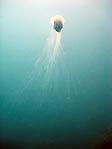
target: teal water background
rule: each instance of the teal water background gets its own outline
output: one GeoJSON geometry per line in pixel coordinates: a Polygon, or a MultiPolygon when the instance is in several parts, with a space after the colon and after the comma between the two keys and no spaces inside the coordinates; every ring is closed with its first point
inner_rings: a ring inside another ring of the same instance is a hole
{"type": "Polygon", "coordinates": [[[112,23],[111,16],[112,18],[111,1],[103,1],[99,0],[92,3],[84,3],[82,4],[78,3],[68,4],[64,3],[58,4],[54,3],[48,4],[44,2],[40,4],[33,0],[32,2],[15,0],[17,1],[2,0],[0,6],[0,50],[0,124],[0,139],[3,144],[17,144],[22,145],[27,148],[32,148],[39,145],[60,144],[67,144],[75,146],[78,149],[86,149],[97,140],[98,137],[108,130],[112,129],[112,104],[111,100],[112,96],[112,71],[111,67],[112,61],[112,26],[111,28],[112,23]],[[41,65],[35,70],[35,62],[41,55],[47,39],[51,31],[50,18],[58,14],[63,16],[65,20],[64,28],[62,32],[62,37],[61,42],[65,53],[64,62],[62,57],[63,64],[61,68],[56,67],[55,71],[59,72],[57,78],[54,72],[50,74],[49,78],[51,78],[50,83],[53,84],[52,87],[48,84],[44,83],[45,79],[36,77],[36,73],[41,69],[41,65]],[[43,87],[48,88],[44,90],[39,88],[41,83],[43,87]],[[31,75],[33,70],[35,74],[31,75]],[[69,73],[69,77],[65,75],[69,73]]]}

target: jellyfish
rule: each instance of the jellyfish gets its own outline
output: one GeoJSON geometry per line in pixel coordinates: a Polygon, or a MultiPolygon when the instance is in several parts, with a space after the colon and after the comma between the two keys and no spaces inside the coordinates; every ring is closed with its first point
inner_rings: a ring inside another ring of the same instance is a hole
{"type": "Polygon", "coordinates": [[[59,55],[60,55],[62,51],[61,38],[62,31],[64,24],[64,18],[61,16],[57,15],[51,18],[51,35],[48,41],[48,51],[50,52],[47,52],[51,54],[50,55],[49,59],[50,63],[48,63],[48,67],[52,68],[54,64],[59,57],[59,55]]]}
{"type": "Polygon", "coordinates": [[[62,52],[62,48],[63,50],[61,43],[61,37],[62,31],[64,24],[64,18],[62,16],[58,15],[57,15],[53,17],[52,17],[50,21],[51,21],[51,33],[47,40],[47,42],[43,51],[42,57],[41,55],[40,57],[36,63],[38,66],[38,62],[40,66],[40,62],[42,66],[43,64],[42,69],[44,69],[43,71],[46,73],[53,71],[53,68],[56,66],[54,66],[57,62],[59,57],[62,52]]]}
{"type": "Polygon", "coordinates": [[[55,75],[56,77],[57,73],[60,73],[60,65],[62,65],[62,57],[64,52],[63,51],[62,45],[61,42],[62,31],[64,24],[64,18],[58,14],[50,19],[51,26],[50,30],[50,34],[49,37],[48,37],[43,50],[42,49],[42,53],[39,58],[38,57],[35,64],[37,72],[37,76],[38,80],[42,80],[44,85],[42,86],[45,86],[45,81],[48,89],[48,83],[49,85],[52,80],[56,80],[55,75]]]}
{"type": "Polygon", "coordinates": [[[31,90],[35,91],[34,90],[35,87],[37,92],[38,92],[39,96],[43,97],[43,98],[40,102],[40,106],[43,102],[44,98],[43,96],[50,94],[50,95],[56,93],[56,91],[61,90],[63,90],[66,95],[65,96],[69,99],[70,92],[69,85],[69,72],[67,68],[66,52],[63,49],[61,42],[62,32],[64,25],[64,18],[58,14],[50,19],[51,26],[50,30],[50,34],[47,39],[45,43],[44,48],[42,49],[40,54],[36,59],[34,66],[34,68],[28,78],[28,81],[25,86],[24,89],[25,90],[29,87],[31,86],[31,90]],[[34,88],[32,87],[34,83],[35,84],[36,84],[34,88]],[[64,85],[66,87],[63,89],[64,85]],[[66,88],[66,92],[65,90],[66,88]]]}
{"type": "MultiPolygon", "coordinates": [[[[65,85],[66,86],[68,86],[68,71],[66,68],[67,65],[64,63],[68,61],[65,60],[65,53],[62,46],[61,42],[62,32],[64,25],[64,19],[62,16],[58,15],[56,15],[49,20],[51,25],[50,32],[50,34],[47,39],[44,45],[44,47],[41,51],[40,55],[38,55],[36,56],[36,60],[34,64],[34,67],[30,74],[28,76],[27,82],[21,92],[24,92],[27,88],[31,88],[31,92],[33,90],[33,92],[35,87],[37,92],[38,91],[39,96],[47,96],[47,94],[59,89],[60,87],[60,79],[62,82],[61,78],[67,78],[63,80],[63,82],[65,85]],[[35,84],[36,84],[33,89],[32,85],[35,84]]],[[[66,87],[67,89],[67,91],[64,92],[68,94],[68,90],[69,90],[68,87],[66,87]]],[[[40,101],[40,105],[42,102],[44,101],[40,101]]]]}

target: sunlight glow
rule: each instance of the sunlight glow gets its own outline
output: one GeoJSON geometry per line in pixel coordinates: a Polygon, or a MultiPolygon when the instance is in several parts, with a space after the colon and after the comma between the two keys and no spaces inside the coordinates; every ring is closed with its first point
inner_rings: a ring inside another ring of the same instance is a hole
{"type": "Polygon", "coordinates": [[[72,4],[79,5],[85,5],[94,3],[92,2],[97,0],[19,0],[20,1],[16,0],[17,1],[19,2],[17,3],[24,4],[24,3],[31,4],[38,4],[36,5],[40,4],[44,4],[48,5],[46,4],[51,5],[74,5],[72,4]]]}

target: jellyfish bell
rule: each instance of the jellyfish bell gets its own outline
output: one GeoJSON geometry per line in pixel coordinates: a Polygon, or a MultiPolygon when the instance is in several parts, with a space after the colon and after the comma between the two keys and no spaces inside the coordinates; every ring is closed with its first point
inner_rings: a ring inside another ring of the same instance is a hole
{"type": "Polygon", "coordinates": [[[64,24],[64,18],[61,16],[57,15],[58,16],[54,16],[52,19],[51,17],[51,24],[53,28],[56,32],[61,32],[62,29],[64,24]]]}
{"type": "Polygon", "coordinates": [[[61,21],[60,20],[56,20],[55,22],[54,20],[54,29],[58,32],[60,32],[63,27],[63,25],[61,21]]]}

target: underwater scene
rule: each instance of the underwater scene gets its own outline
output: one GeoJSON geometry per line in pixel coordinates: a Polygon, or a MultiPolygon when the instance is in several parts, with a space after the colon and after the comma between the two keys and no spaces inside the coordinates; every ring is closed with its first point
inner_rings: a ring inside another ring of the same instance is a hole
{"type": "Polygon", "coordinates": [[[0,3],[0,149],[112,149],[112,0],[40,0],[1,0],[0,3]]]}

